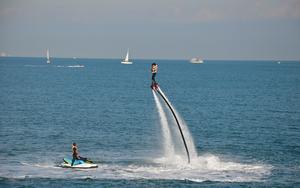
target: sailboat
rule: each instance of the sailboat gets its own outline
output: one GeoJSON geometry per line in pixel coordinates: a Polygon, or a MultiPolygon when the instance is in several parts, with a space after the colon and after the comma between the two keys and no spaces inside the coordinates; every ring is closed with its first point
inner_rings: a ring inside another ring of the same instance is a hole
{"type": "Polygon", "coordinates": [[[47,62],[49,65],[50,61],[49,49],[47,49],[47,62]]]}
{"type": "Polygon", "coordinates": [[[125,59],[120,63],[125,64],[131,64],[133,63],[129,61],[129,50],[127,50],[127,53],[125,59]]]}

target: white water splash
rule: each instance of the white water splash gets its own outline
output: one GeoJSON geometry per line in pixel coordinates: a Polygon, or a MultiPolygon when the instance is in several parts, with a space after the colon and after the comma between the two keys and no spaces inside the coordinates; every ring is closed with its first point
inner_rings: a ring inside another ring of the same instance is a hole
{"type": "Polygon", "coordinates": [[[195,159],[193,163],[187,165],[186,160],[181,160],[184,158],[178,158],[178,163],[168,164],[157,162],[160,159],[156,159],[140,164],[136,164],[132,163],[126,164],[116,161],[113,163],[98,163],[99,167],[94,169],[73,169],[59,168],[57,163],[45,162],[36,163],[24,162],[18,164],[8,165],[10,164],[3,165],[0,170],[0,177],[17,179],[32,178],[43,178],[66,179],[84,179],[88,178],[93,179],[126,179],[130,180],[141,179],[155,179],[178,180],[189,180],[199,182],[207,181],[230,182],[256,182],[263,181],[264,178],[270,174],[272,167],[267,165],[259,164],[245,164],[233,162],[227,162],[212,154],[206,154],[195,159]]]}

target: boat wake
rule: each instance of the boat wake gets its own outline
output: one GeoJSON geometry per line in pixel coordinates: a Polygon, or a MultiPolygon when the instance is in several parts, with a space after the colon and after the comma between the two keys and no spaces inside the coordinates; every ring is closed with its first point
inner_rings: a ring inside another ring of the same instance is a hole
{"type": "Polygon", "coordinates": [[[170,161],[166,158],[158,158],[151,160],[146,160],[143,164],[130,163],[126,164],[122,161],[117,161],[114,163],[98,163],[99,167],[94,169],[67,169],[59,167],[58,164],[52,163],[33,163],[23,162],[18,165],[9,166],[3,165],[0,171],[0,177],[3,178],[19,179],[30,178],[40,178],[63,179],[84,179],[88,178],[95,179],[126,179],[130,180],[139,179],[147,179],[151,180],[155,179],[176,180],[187,180],[199,182],[207,181],[230,182],[256,182],[263,181],[264,178],[269,175],[272,168],[273,167],[261,164],[245,164],[233,162],[227,162],[223,161],[217,156],[210,154],[205,154],[207,155],[200,156],[189,164],[186,163],[186,159],[179,156],[175,156],[176,160],[170,161]]]}
{"type": "Polygon", "coordinates": [[[73,68],[84,68],[86,66],[82,65],[70,65],[66,67],[73,68]]]}
{"type": "Polygon", "coordinates": [[[25,67],[40,68],[47,68],[51,67],[56,68],[83,68],[86,66],[78,64],[76,65],[50,65],[52,64],[48,65],[50,64],[38,65],[33,65],[27,64],[29,65],[24,65],[25,67]]]}
{"type": "Polygon", "coordinates": [[[86,66],[82,65],[71,65],[65,66],[61,65],[57,65],[56,67],[63,68],[83,68],[86,66]]]}

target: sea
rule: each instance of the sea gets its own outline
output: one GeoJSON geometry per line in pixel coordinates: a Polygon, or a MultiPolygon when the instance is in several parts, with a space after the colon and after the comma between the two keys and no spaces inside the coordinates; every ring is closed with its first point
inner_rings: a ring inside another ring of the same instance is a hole
{"type": "Polygon", "coordinates": [[[185,60],[150,60],[136,59],[132,65],[124,65],[117,59],[52,58],[50,64],[46,64],[46,58],[14,57],[0,57],[0,187],[300,187],[300,61],[266,61],[208,60],[201,64],[192,64],[185,60]],[[99,166],[94,169],[78,169],[62,168],[63,157],[72,157],[71,144],[77,142],[80,155],[89,158],[99,166]],[[174,109],[181,126],[191,157],[189,164],[182,137],[173,115],[159,93],[151,90],[151,65],[154,61],[159,66],[156,78],[160,89],[174,109]]]}

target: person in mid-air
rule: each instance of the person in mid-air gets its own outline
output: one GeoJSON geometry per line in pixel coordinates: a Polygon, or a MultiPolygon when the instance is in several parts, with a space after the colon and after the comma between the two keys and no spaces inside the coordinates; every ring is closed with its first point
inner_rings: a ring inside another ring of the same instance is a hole
{"type": "Polygon", "coordinates": [[[79,156],[78,147],[77,149],[77,145],[78,144],[74,143],[72,145],[72,154],[73,158],[72,159],[72,164],[71,165],[72,167],[75,161],[76,160],[80,160],[87,161],[87,158],[81,157],[79,156]]]}
{"type": "Polygon", "coordinates": [[[158,65],[156,63],[152,63],[151,69],[152,75],[152,82],[151,87],[154,88],[152,87],[157,87],[157,81],[156,83],[155,77],[157,73],[158,69],[158,65]]]}

